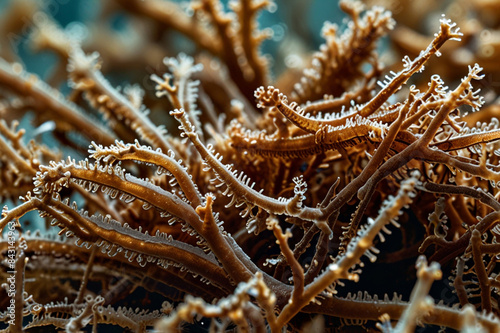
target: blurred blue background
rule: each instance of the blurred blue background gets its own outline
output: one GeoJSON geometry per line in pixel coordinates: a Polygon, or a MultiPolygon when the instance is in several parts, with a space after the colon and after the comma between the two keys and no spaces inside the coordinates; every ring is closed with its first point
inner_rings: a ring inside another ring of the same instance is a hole
{"type": "MultiPolygon", "coordinates": [[[[338,1],[326,0],[303,1],[299,0],[276,0],[276,8],[270,12],[264,10],[259,18],[260,27],[268,27],[274,30],[274,36],[273,40],[266,41],[263,46],[263,53],[276,57],[280,43],[283,43],[286,37],[293,37],[297,47],[301,48],[305,51],[314,51],[323,41],[320,35],[321,27],[325,21],[335,22],[342,26],[342,19],[346,15],[338,8],[338,1]]],[[[90,25],[100,13],[101,5],[106,2],[99,0],[41,0],[39,2],[47,14],[54,18],[62,28],[78,24],[90,25]]],[[[47,52],[39,53],[33,56],[28,44],[25,35],[11,40],[15,45],[28,70],[43,77],[56,59],[54,55],[47,52]]],[[[117,15],[110,23],[116,30],[127,24],[127,15],[117,15]]],[[[0,1],[0,11],[12,1],[20,0],[0,1]]],[[[182,3],[187,1],[176,0],[176,2],[182,3]]],[[[227,6],[227,0],[221,1],[227,6]]]]}

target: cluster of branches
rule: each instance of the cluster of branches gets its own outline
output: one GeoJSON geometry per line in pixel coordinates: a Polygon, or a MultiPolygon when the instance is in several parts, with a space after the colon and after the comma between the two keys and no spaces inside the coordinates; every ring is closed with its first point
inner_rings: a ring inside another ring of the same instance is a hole
{"type": "MultiPolygon", "coordinates": [[[[116,32],[91,34],[85,38],[58,26],[46,16],[36,15],[29,39],[37,48],[54,51],[61,61],[45,81],[26,71],[13,53],[3,50],[0,60],[0,198],[13,203],[3,208],[0,225],[5,234],[0,241],[2,280],[15,282],[3,284],[0,318],[8,331],[16,332],[47,325],[73,332],[109,324],[140,332],[154,326],[158,331],[180,331],[185,324],[208,325],[211,331],[281,331],[320,330],[326,326],[349,330],[352,324],[386,332],[410,332],[418,325],[434,325],[463,330],[497,331],[500,327],[497,259],[500,212],[499,123],[495,118],[469,127],[466,112],[478,112],[485,103],[473,83],[483,78],[479,64],[469,66],[467,75],[449,89],[437,74],[420,87],[406,83],[432,58],[439,55],[443,45],[462,39],[460,29],[444,16],[435,35],[415,58],[404,57],[402,66],[378,82],[382,69],[376,49],[377,41],[395,27],[390,12],[379,7],[366,10],[360,1],[342,0],[339,7],[351,18],[344,31],[328,22],[322,32],[325,41],[301,74],[291,70],[270,85],[269,59],[259,53],[262,41],[272,33],[258,27],[256,18],[261,10],[276,6],[269,0],[232,0],[226,10],[218,0],[193,0],[188,7],[165,1],[116,1],[104,7],[99,25],[117,10],[126,10],[136,31],[155,31],[132,48],[151,52],[115,54],[98,37],[119,40],[116,32]],[[163,59],[167,70],[150,75],[157,99],[136,85],[117,89],[105,79],[103,73],[135,71],[152,60],[144,55],[165,52],[160,43],[175,30],[193,41],[198,51],[194,58],[183,53],[163,59]],[[35,140],[27,141],[18,121],[31,114],[38,132],[50,132],[64,152],[35,140]],[[431,291],[432,282],[443,278],[454,296],[445,300],[431,291]],[[46,224],[30,231],[30,211],[37,211],[46,224]],[[391,283],[377,283],[381,269],[391,271],[391,283]],[[58,92],[66,71],[71,92],[65,95],[58,92]],[[178,129],[157,124],[178,121],[178,129]]],[[[16,17],[33,15],[30,0],[12,2],[11,12],[30,10],[16,17]]],[[[2,28],[7,36],[20,28],[6,15],[2,28]]]]}

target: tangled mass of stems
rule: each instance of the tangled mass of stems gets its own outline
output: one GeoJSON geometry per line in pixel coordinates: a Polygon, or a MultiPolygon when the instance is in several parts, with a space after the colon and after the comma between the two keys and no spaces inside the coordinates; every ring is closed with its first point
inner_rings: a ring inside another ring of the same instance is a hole
{"type": "MultiPolygon", "coordinates": [[[[475,38],[493,30],[476,21],[474,30],[446,17],[436,18],[434,35],[428,38],[407,27],[400,31],[390,11],[355,0],[340,0],[340,8],[348,15],[344,29],[325,22],[320,49],[303,59],[302,68],[290,67],[273,80],[270,57],[262,54],[262,42],[272,36],[270,29],[260,29],[257,18],[262,11],[276,8],[272,0],[233,0],[225,7],[217,0],[194,0],[187,3],[158,0],[102,1],[102,9],[88,28],[71,29],[58,26],[33,0],[10,1],[0,22],[3,36],[23,38],[36,51],[53,53],[58,60],[42,80],[25,69],[12,43],[0,44],[0,198],[4,203],[0,223],[3,235],[0,241],[1,271],[0,322],[8,333],[44,329],[94,332],[113,326],[130,332],[171,331],[249,332],[352,331],[412,332],[419,329],[442,327],[467,332],[500,332],[500,279],[496,262],[500,253],[500,166],[500,123],[494,116],[498,106],[494,86],[484,98],[478,88],[499,68],[485,61],[485,73],[479,63],[488,55],[471,52],[475,38]],[[387,35],[408,54],[389,68],[383,66],[378,41],[387,35]],[[112,30],[109,23],[117,13],[128,20],[123,30],[112,30]],[[125,78],[139,83],[120,88],[108,81],[125,78]],[[449,59],[467,52],[470,66],[449,59]]],[[[494,38],[486,46],[490,56],[497,50],[494,38]]]]}

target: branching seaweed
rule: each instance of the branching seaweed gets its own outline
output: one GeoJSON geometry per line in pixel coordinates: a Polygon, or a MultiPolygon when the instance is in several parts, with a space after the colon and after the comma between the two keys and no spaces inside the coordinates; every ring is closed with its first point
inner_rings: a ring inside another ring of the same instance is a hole
{"type": "MultiPolygon", "coordinates": [[[[348,16],[345,30],[326,22],[322,32],[325,42],[300,72],[291,67],[274,80],[271,58],[262,54],[262,42],[273,35],[270,28],[260,28],[259,12],[276,9],[272,0],[233,0],[226,6],[219,0],[161,1],[112,1],[105,4],[95,23],[101,30],[78,36],[41,13],[26,40],[36,49],[55,52],[59,63],[43,80],[25,69],[15,49],[2,42],[0,54],[0,199],[5,202],[0,220],[0,282],[0,328],[12,333],[48,328],[70,332],[103,330],[110,325],[136,332],[168,332],[203,328],[213,332],[352,331],[355,325],[367,331],[412,332],[418,326],[482,332],[500,331],[500,273],[496,264],[500,250],[500,124],[491,111],[499,106],[479,92],[493,65],[483,70],[481,62],[463,66],[463,78],[435,74],[425,69],[471,35],[443,16],[435,33],[418,52],[410,52],[382,78],[384,53],[377,49],[377,41],[399,27],[389,11],[377,6],[368,9],[358,0],[340,0],[340,7],[348,16]],[[126,48],[117,31],[105,28],[114,12],[128,17],[134,33],[144,33],[120,55],[103,39],[104,35],[126,48]],[[118,74],[137,82],[137,71],[144,79],[138,84],[121,88],[107,81],[118,74]],[[179,33],[192,42],[191,52],[178,48],[179,33]],[[449,291],[449,297],[432,289],[435,284],[449,291]],[[68,76],[68,86],[61,88],[62,74],[68,76]],[[29,132],[27,118],[37,127],[29,132]],[[165,57],[161,66],[158,53],[165,57]]],[[[5,10],[24,20],[37,11],[26,0],[9,3],[5,10]]],[[[22,29],[10,15],[0,17],[0,32],[9,35],[22,29]]]]}

